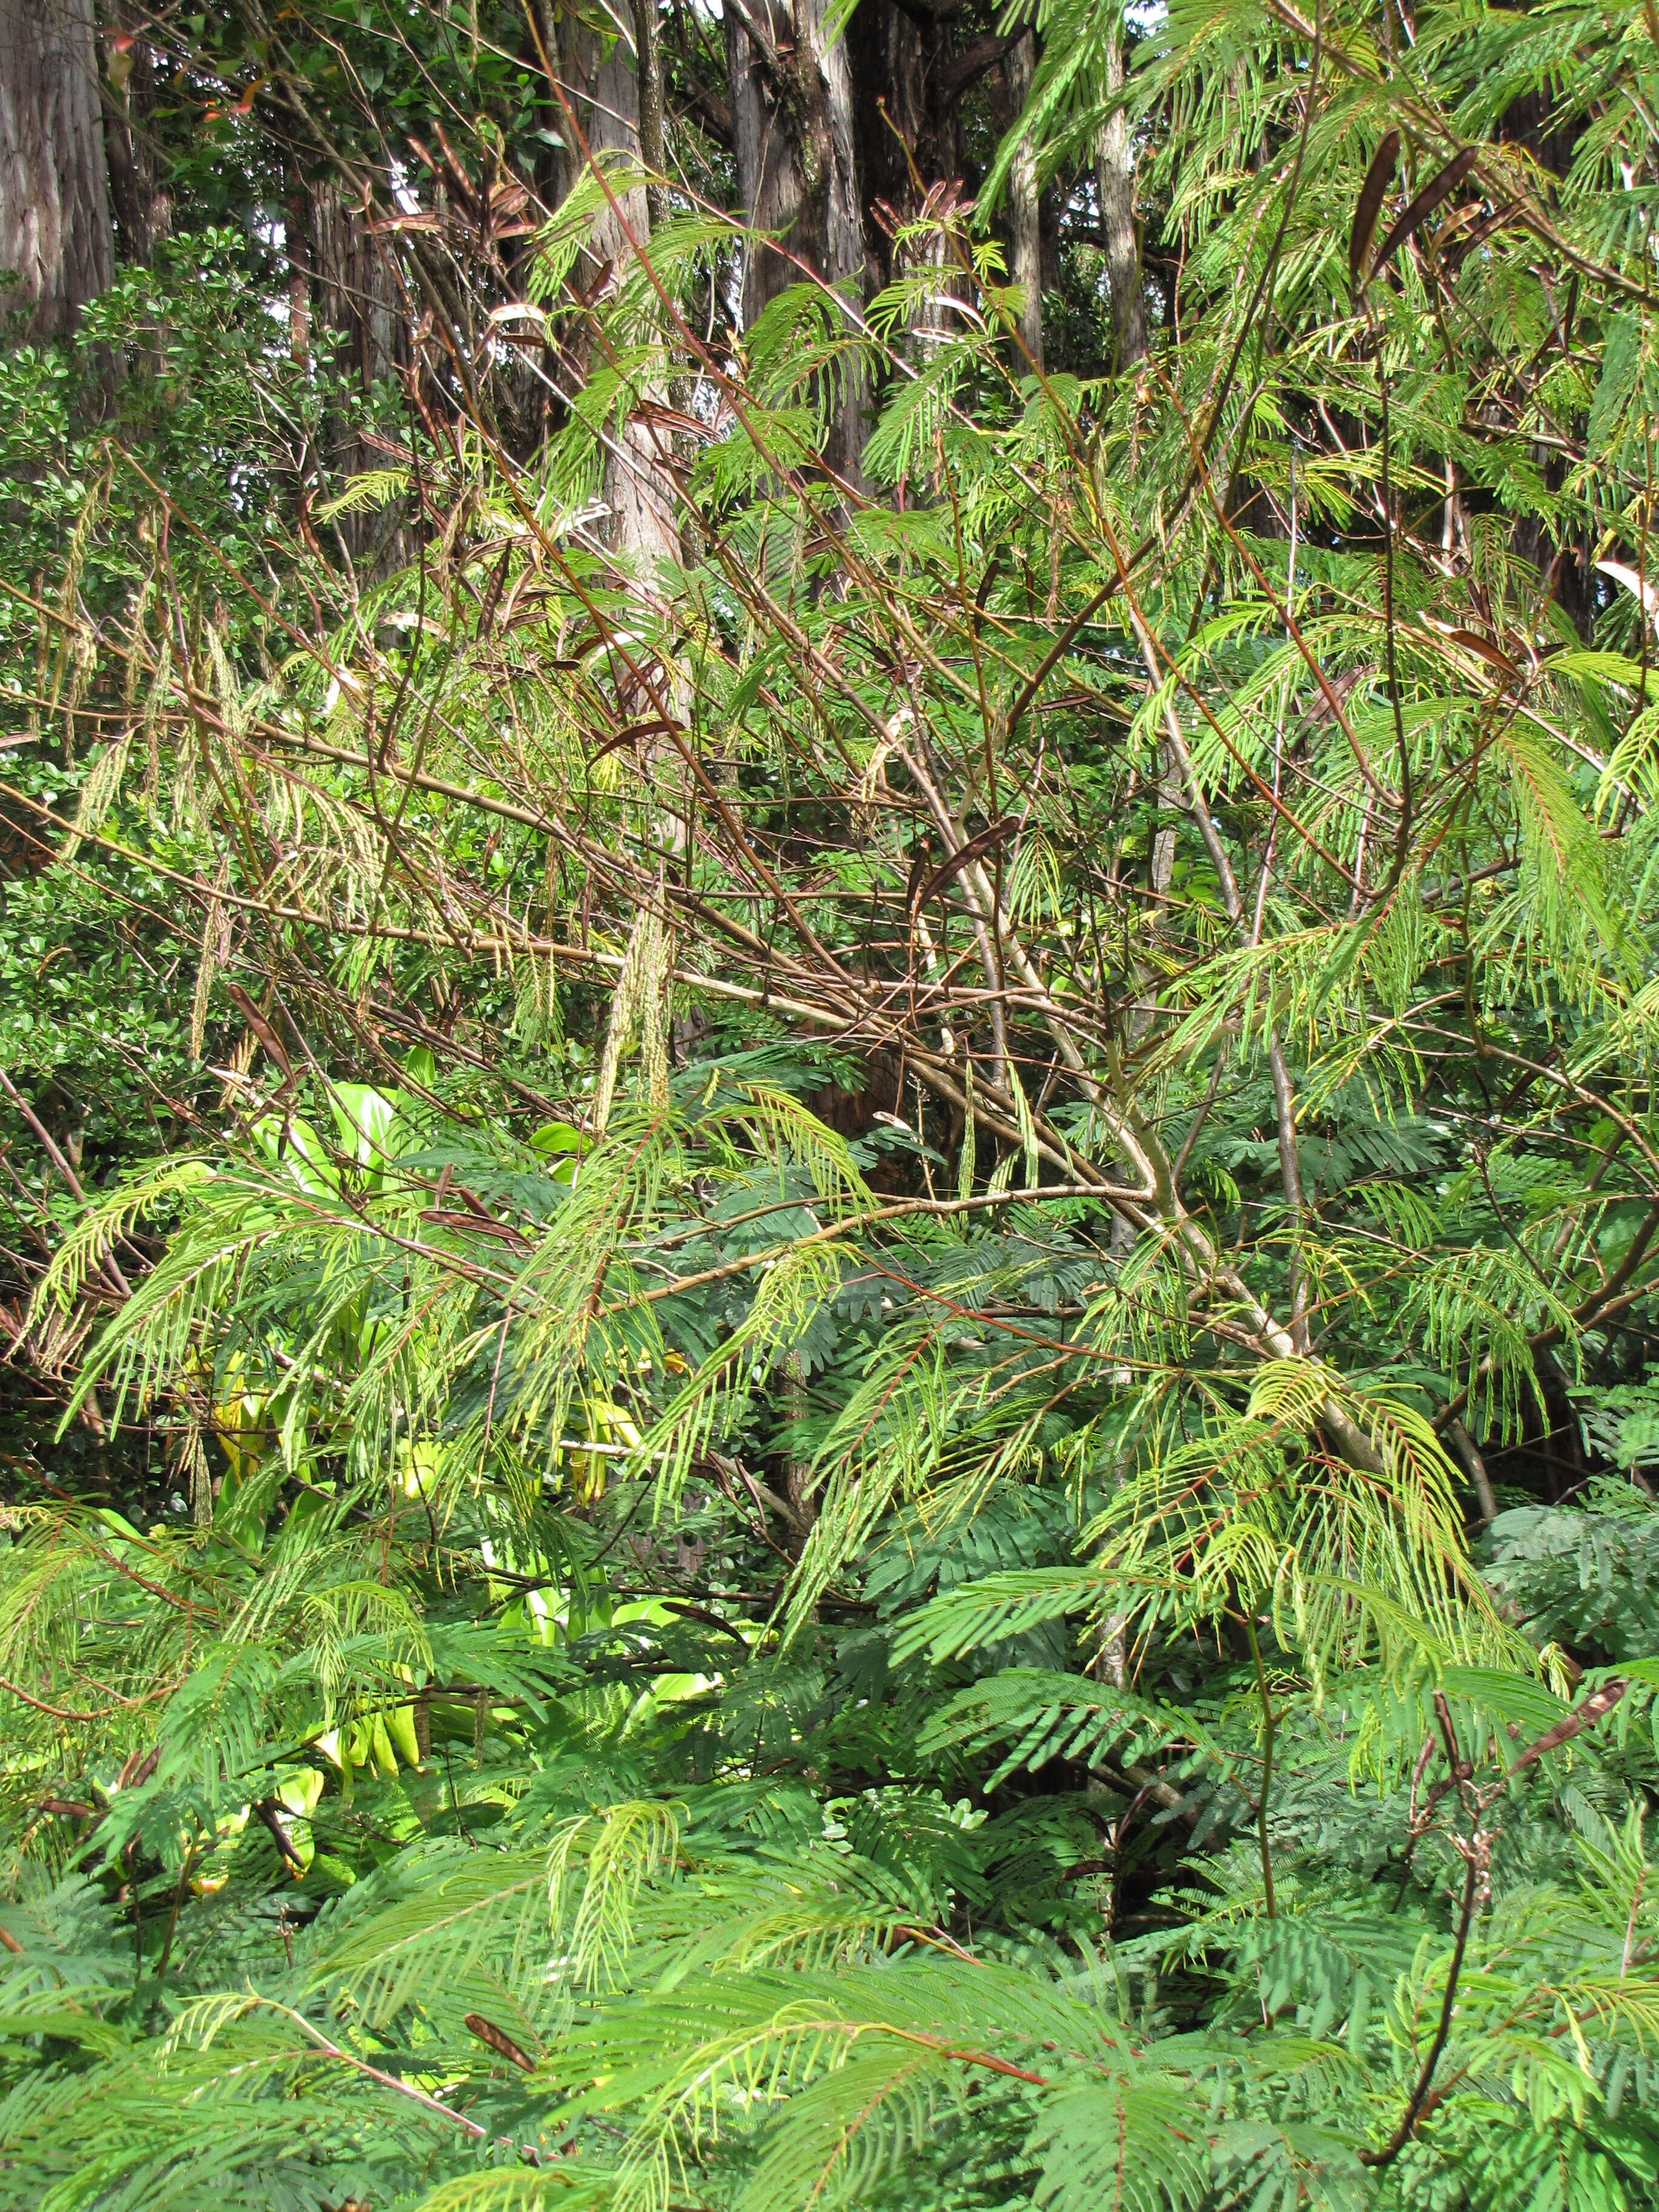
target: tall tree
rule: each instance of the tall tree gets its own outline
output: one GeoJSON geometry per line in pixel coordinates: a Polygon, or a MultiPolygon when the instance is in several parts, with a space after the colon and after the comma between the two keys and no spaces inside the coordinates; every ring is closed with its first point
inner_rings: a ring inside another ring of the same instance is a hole
{"type": "MultiPolygon", "coordinates": [[[[865,240],[854,129],[854,79],[845,40],[829,37],[823,0],[735,0],[727,13],[727,51],[738,198],[746,221],[777,240],[780,252],[758,245],[747,254],[743,285],[742,319],[750,327],[770,301],[802,277],[801,263],[834,287],[861,282],[865,264],[865,240]]],[[[841,395],[830,449],[832,465],[854,470],[862,442],[863,392],[850,379],[841,395]]]]}
{"type": "Polygon", "coordinates": [[[110,283],[114,264],[93,19],[89,0],[0,0],[0,269],[15,272],[27,329],[33,336],[64,335],[73,329],[81,309],[110,283]]]}
{"type": "MultiPolygon", "coordinates": [[[[393,270],[370,228],[370,217],[336,183],[326,180],[309,187],[291,176],[288,198],[290,346],[300,358],[312,343],[332,351],[341,392],[351,398],[325,416],[322,441],[326,465],[336,480],[346,480],[385,464],[364,437],[360,412],[378,387],[400,374],[409,359],[407,322],[393,270]]],[[[358,507],[337,515],[331,529],[360,578],[398,562],[404,551],[399,512],[394,506],[380,512],[358,507]]]]}
{"type": "MultiPolygon", "coordinates": [[[[654,36],[640,40],[632,10],[628,22],[632,42],[608,16],[600,23],[583,20],[571,9],[557,14],[543,0],[540,11],[544,50],[556,68],[586,150],[605,167],[618,155],[651,163],[661,156],[660,65],[654,36]],[[642,75],[649,77],[641,99],[642,75]]],[[[659,392],[635,393],[646,407],[631,406],[622,428],[609,438],[604,465],[604,495],[616,551],[649,561],[673,556],[678,546],[674,495],[648,412],[659,392]]],[[[590,296],[620,282],[652,231],[651,192],[636,183],[616,193],[596,222],[584,262],[580,289],[590,296]]],[[[568,144],[560,189],[568,192],[587,166],[580,145],[568,144]]]]}
{"type": "Polygon", "coordinates": [[[155,135],[156,88],[155,58],[141,10],[123,0],[102,11],[107,65],[100,89],[110,193],[121,258],[131,264],[143,264],[172,226],[172,200],[164,166],[158,159],[155,135]]]}
{"type": "MultiPolygon", "coordinates": [[[[1020,140],[1009,173],[1010,278],[1021,293],[1019,329],[1021,339],[1036,369],[1042,370],[1043,361],[1041,207],[1035,149],[1028,137],[1020,140]]],[[[1035,64],[1035,34],[1028,32],[1017,41],[1002,64],[1012,118],[1018,118],[1030,94],[1035,64]]]]}
{"type": "Polygon", "coordinates": [[[1121,373],[1140,361],[1146,349],[1146,326],[1143,273],[1134,205],[1134,149],[1128,118],[1122,100],[1126,79],[1122,27],[1118,26],[1106,40],[1105,90],[1112,106],[1100,133],[1097,152],[1097,179],[1102,241],[1106,264],[1115,342],[1115,365],[1121,373]]]}

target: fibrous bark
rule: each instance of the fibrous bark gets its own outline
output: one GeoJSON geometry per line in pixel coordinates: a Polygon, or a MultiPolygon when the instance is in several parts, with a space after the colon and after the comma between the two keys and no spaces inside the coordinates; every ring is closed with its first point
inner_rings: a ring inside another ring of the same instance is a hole
{"type": "MultiPolygon", "coordinates": [[[[1118,106],[1102,129],[1097,151],[1097,174],[1103,245],[1105,257],[1115,344],[1115,365],[1120,373],[1142,360],[1147,346],[1143,273],[1134,213],[1133,149],[1126,112],[1118,106]]],[[[1126,80],[1121,31],[1109,41],[1105,85],[1109,97],[1120,95],[1126,80]]]]}
{"type": "MultiPolygon", "coordinates": [[[[397,280],[370,229],[369,216],[336,185],[326,183],[291,192],[288,219],[297,233],[308,201],[308,240],[296,235],[290,258],[290,347],[309,341],[320,350],[332,339],[336,362],[365,398],[378,385],[399,375],[409,359],[409,335],[397,280]],[[311,279],[307,330],[302,332],[294,310],[307,256],[311,279]]],[[[388,569],[399,564],[404,554],[401,509],[395,505],[378,513],[366,508],[338,516],[336,526],[355,565],[388,569]]],[[[348,418],[337,417],[324,429],[328,462],[341,480],[386,465],[348,418]]]]}
{"type": "MultiPolygon", "coordinates": [[[[658,0],[630,0],[635,40],[639,147],[643,163],[654,177],[665,179],[667,165],[664,129],[663,100],[658,0]]],[[[647,185],[647,215],[652,229],[659,228],[669,217],[669,202],[665,182],[647,185]]]]}
{"type": "Polygon", "coordinates": [[[107,0],[100,11],[106,66],[100,88],[104,138],[111,198],[122,260],[135,266],[147,264],[158,241],[169,234],[172,217],[171,198],[155,153],[154,130],[156,91],[154,54],[143,35],[140,12],[126,0],[107,0]]]}
{"type": "Polygon", "coordinates": [[[113,252],[97,64],[90,0],[0,0],[0,269],[16,272],[24,327],[31,336],[64,336],[73,331],[81,309],[108,285],[113,274],[113,252]]]}
{"type": "MultiPolygon", "coordinates": [[[[861,284],[865,263],[864,230],[854,148],[852,75],[844,40],[828,40],[823,0],[735,0],[726,11],[728,61],[739,196],[747,222],[778,240],[781,252],[760,244],[748,256],[743,289],[743,321],[750,328],[770,301],[804,276],[799,263],[832,285],[861,284]]],[[[852,472],[861,447],[864,395],[855,379],[848,378],[840,397],[830,444],[831,465],[852,472]]]]}
{"type": "MultiPolygon", "coordinates": [[[[581,21],[568,9],[556,20],[557,65],[586,147],[598,161],[623,152],[637,161],[652,159],[641,145],[641,56],[608,18],[605,32],[581,21]]],[[[657,436],[635,408],[606,450],[603,483],[612,546],[619,554],[647,561],[674,558],[678,552],[676,504],[657,436]]],[[[608,265],[613,283],[622,282],[638,247],[648,244],[653,217],[646,189],[635,186],[616,194],[616,207],[605,206],[594,226],[586,269],[579,269],[579,283],[590,293],[608,265]]],[[[660,80],[654,77],[646,94],[647,131],[654,119],[655,155],[660,161],[660,80]]],[[[583,170],[580,149],[568,148],[561,188],[568,193],[583,170]]],[[[635,396],[646,406],[662,403],[661,392],[646,392],[635,396]]],[[[656,70],[655,40],[647,46],[646,67],[656,70]]]]}
{"type": "Polygon", "coordinates": [[[364,391],[392,374],[405,354],[398,288],[376,246],[362,209],[352,205],[337,186],[323,184],[311,194],[310,227],[314,282],[314,307],[319,324],[344,340],[343,356],[364,391]]]}
{"type": "MultiPolygon", "coordinates": [[[[1035,151],[1029,139],[1023,139],[1008,176],[1011,239],[1009,277],[1023,295],[1018,321],[1020,337],[1036,369],[1043,367],[1042,321],[1042,248],[1040,201],[1035,151]]],[[[1029,97],[1035,68],[1035,35],[1028,33],[1009,52],[1003,63],[1012,117],[1018,118],[1029,97]]]]}

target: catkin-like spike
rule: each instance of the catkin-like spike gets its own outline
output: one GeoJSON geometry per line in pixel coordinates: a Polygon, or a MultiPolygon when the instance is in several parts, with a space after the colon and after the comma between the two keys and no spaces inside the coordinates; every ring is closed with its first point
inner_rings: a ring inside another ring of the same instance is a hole
{"type": "Polygon", "coordinates": [[[210,899],[205,916],[191,1011],[190,1048],[191,1058],[199,1060],[203,1053],[208,1011],[214,981],[228,957],[230,941],[229,913],[219,894],[229,880],[229,856],[222,861],[215,880],[215,896],[210,899]]]}
{"type": "Polygon", "coordinates": [[[82,842],[99,830],[117,800],[133,740],[134,730],[130,724],[95,757],[80,792],[73,826],[62,850],[64,861],[74,860],[82,842]]]}
{"type": "Polygon", "coordinates": [[[94,640],[83,628],[78,615],[80,582],[93,532],[104,511],[110,487],[110,474],[106,470],[82,505],[71,536],[60,586],[58,605],[59,626],[48,715],[57,713],[61,702],[64,714],[64,766],[73,765],[75,714],[86,689],[95,657],[94,640]]]}
{"type": "Polygon", "coordinates": [[[660,921],[654,907],[642,904],[637,915],[614,993],[609,1024],[596,1079],[593,1111],[596,1133],[603,1134],[614,1097],[621,1061],[643,1016],[647,1082],[653,1082],[653,1053],[660,1054],[662,1103],[666,1105],[666,1057],[658,1009],[660,999],[664,951],[660,921]]]}
{"type": "Polygon", "coordinates": [[[228,728],[239,741],[246,735],[248,718],[245,699],[227,655],[223,641],[216,625],[210,623],[206,628],[207,650],[222,711],[228,728]]]}
{"type": "Polygon", "coordinates": [[[970,1060],[966,1063],[965,1079],[966,1110],[964,1115],[957,1188],[958,1197],[964,1200],[971,1195],[975,1170],[975,1122],[973,1107],[974,1086],[972,1064],[970,1060]]]}
{"type": "Polygon", "coordinates": [[[669,1065],[665,1026],[665,993],[669,952],[668,938],[653,910],[647,971],[643,978],[641,1006],[641,1045],[648,1102],[653,1112],[666,1114],[669,1107],[669,1065]]]}

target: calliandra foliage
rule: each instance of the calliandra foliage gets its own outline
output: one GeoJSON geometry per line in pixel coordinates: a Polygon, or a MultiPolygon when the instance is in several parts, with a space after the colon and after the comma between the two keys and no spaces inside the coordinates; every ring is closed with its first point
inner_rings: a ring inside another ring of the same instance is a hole
{"type": "MultiPolygon", "coordinates": [[[[735,251],[729,223],[684,205],[598,293],[570,276],[626,177],[594,172],[537,235],[522,313],[587,364],[567,423],[528,465],[489,431],[410,444],[349,498],[409,504],[419,556],[240,658],[204,595],[180,605],[160,540],[54,696],[71,719],[108,678],[131,711],[79,785],[68,866],[126,867],[191,911],[191,1032],[225,1092],[203,1140],[91,1194],[57,1242],[27,1323],[100,1433],[150,1423],[173,1456],[154,1519],[44,1492],[8,1510],[1,1573],[0,2186],[36,2207],[963,2208],[1638,2207],[1659,2201],[1659,1903],[1644,1826],[1657,1777],[1659,1401],[1646,1367],[1659,1188],[1653,1086],[1659,719],[1650,700],[1655,21],[1640,5],[1367,10],[1174,7],[1144,37],[1127,93],[1182,252],[1178,315],[1120,380],[1031,377],[1013,347],[996,251],[948,199],[915,228],[908,273],[863,313],[805,282],[718,347],[690,311],[735,251]],[[592,519],[619,453],[665,519],[656,549],[608,547],[592,519]],[[1569,1433],[1591,1479],[1554,1504],[1504,1486],[1504,1455],[1569,1433]],[[875,410],[856,482],[821,458],[849,386],[875,410]],[[1504,124],[1528,95],[1577,149],[1550,176],[1504,124]]],[[[1099,117],[1105,22],[1056,0],[1028,127],[1050,164],[1099,117]]],[[[105,526],[91,486],[73,559],[105,526]]]]}

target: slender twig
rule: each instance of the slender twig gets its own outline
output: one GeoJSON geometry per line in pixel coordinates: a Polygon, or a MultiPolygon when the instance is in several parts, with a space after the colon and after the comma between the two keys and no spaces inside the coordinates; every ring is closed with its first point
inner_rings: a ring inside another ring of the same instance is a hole
{"type": "Polygon", "coordinates": [[[198,1856],[193,1851],[186,1854],[182,1863],[168,1917],[159,1960],[154,1971],[154,1979],[158,1983],[164,1981],[169,1963],[182,1904],[198,1856]]]}
{"type": "Polygon", "coordinates": [[[1256,1826],[1263,1880],[1266,1912],[1270,1920],[1276,1918],[1276,1899],[1268,1830],[1267,1812],[1273,1771],[1275,1727],[1264,1663],[1255,1619],[1247,1607],[1243,1617],[1255,1667],[1261,1709],[1261,1771],[1255,1804],[1256,1826]]]}
{"type": "Polygon", "coordinates": [[[1433,2076],[1449,2036],[1461,1971],[1489,1858],[1489,1839],[1477,1830],[1468,1844],[1457,1846],[1465,1857],[1465,1881],[1459,1924],[1435,2039],[1405,2111],[1391,2138],[1380,2151],[1361,2150],[1359,2162],[1376,2171],[1389,2166],[1413,2135],[1429,2095],[1433,2076]]]}
{"type": "Polygon", "coordinates": [[[112,1708],[107,1708],[101,1713],[90,1713],[58,1708],[35,1697],[9,1679],[0,1676],[0,1688],[40,1711],[62,1721],[91,1723],[111,1717],[112,1708]]]}
{"type": "MultiPolygon", "coordinates": [[[[15,1088],[5,1070],[0,1067],[0,1085],[26,1121],[78,1203],[85,1204],[85,1193],[73,1168],[30,1106],[15,1088]]],[[[131,1291],[113,1256],[100,1243],[100,1262],[112,1286],[122,1297],[131,1297],[131,1291]]]]}
{"type": "Polygon", "coordinates": [[[1178,1189],[1180,1180],[1197,1139],[1214,1104],[1225,1065],[1225,1054],[1218,1052],[1210,1085],[1171,1166],[1170,1174],[1171,1184],[1178,1189]]]}
{"type": "Polygon", "coordinates": [[[297,2011],[270,1998],[259,1997],[255,2002],[289,2020],[325,2056],[356,2070],[385,2087],[415,2102],[431,2113],[457,2125],[475,2141],[494,2140],[532,2165],[541,2165],[542,2154],[531,2146],[515,2142],[506,2137],[491,2137],[487,2128],[403,2078],[373,2065],[335,2044],[297,2011]]]}

